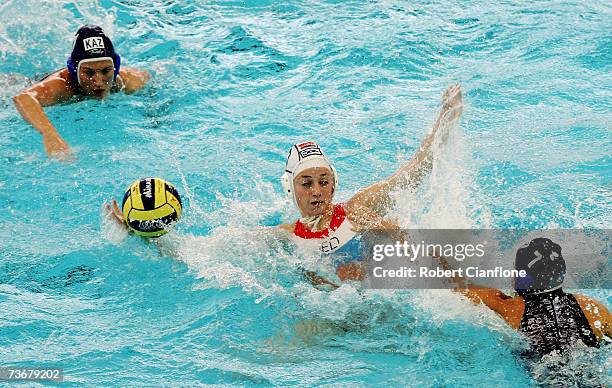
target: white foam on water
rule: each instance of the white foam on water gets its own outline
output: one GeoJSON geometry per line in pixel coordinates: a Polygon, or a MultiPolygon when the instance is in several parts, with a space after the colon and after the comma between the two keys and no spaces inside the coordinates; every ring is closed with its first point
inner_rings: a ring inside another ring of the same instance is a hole
{"type": "Polygon", "coordinates": [[[225,289],[233,287],[239,287],[256,296],[261,300],[272,295],[286,293],[285,289],[278,283],[277,277],[291,270],[289,257],[276,237],[265,228],[257,229],[252,229],[229,227],[219,227],[210,236],[189,236],[183,237],[176,250],[176,257],[187,264],[198,279],[203,279],[202,288],[218,288],[225,289]]]}
{"type": "MultiPolygon", "coordinates": [[[[31,79],[25,75],[14,73],[0,73],[0,101],[5,100],[7,104],[11,105],[14,103],[9,99],[16,95],[20,92],[31,83],[31,79]]],[[[8,112],[2,112],[0,118],[4,119],[5,115],[8,115],[8,112]]]]}
{"type": "MultiPolygon", "coordinates": [[[[83,24],[95,24],[100,25],[111,39],[116,40],[116,8],[107,9],[96,2],[76,2],[68,0],[49,1],[26,0],[22,1],[7,1],[0,5],[0,59],[12,58],[22,62],[28,69],[23,71],[26,76],[31,76],[35,73],[45,73],[66,66],[66,58],[71,50],[74,35],[78,27],[83,24]]],[[[19,86],[23,87],[28,86],[29,82],[19,82],[19,86]]]]}
{"type": "Polygon", "coordinates": [[[324,319],[332,321],[343,321],[350,312],[351,307],[358,305],[363,303],[363,299],[358,291],[353,285],[347,284],[342,284],[341,287],[331,292],[319,291],[308,284],[304,283],[293,288],[299,296],[299,304],[304,310],[298,315],[304,318],[313,318],[324,319]]]}
{"type": "Polygon", "coordinates": [[[399,220],[402,227],[406,228],[437,229],[456,229],[486,228],[490,224],[488,212],[478,204],[478,198],[474,198],[474,193],[478,193],[470,167],[469,149],[458,121],[456,120],[446,125],[442,124],[433,144],[433,165],[431,173],[423,181],[416,190],[402,190],[395,193],[396,208],[391,213],[399,220]]]}

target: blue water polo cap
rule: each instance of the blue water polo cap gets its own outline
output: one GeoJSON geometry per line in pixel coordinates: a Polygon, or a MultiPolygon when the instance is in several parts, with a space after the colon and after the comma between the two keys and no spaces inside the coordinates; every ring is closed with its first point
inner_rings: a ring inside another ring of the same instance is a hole
{"type": "Polygon", "coordinates": [[[92,60],[103,59],[112,59],[114,66],[114,80],[119,73],[120,65],[120,56],[116,53],[112,42],[106,35],[101,27],[96,25],[84,25],[76,32],[73,43],[72,51],[67,63],[67,67],[73,80],[80,84],[80,81],[78,72],[80,63],[92,60]]]}
{"type": "Polygon", "coordinates": [[[536,238],[526,245],[520,248],[516,253],[515,266],[515,270],[524,270],[528,276],[515,278],[515,289],[519,295],[523,296],[547,292],[559,288],[563,282],[566,271],[566,264],[561,252],[561,247],[549,239],[545,238],[536,238]]]}

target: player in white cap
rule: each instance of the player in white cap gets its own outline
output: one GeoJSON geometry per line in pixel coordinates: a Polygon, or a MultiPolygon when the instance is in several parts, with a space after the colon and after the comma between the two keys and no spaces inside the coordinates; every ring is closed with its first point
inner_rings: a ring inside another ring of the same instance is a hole
{"type": "MultiPolygon", "coordinates": [[[[437,135],[445,139],[447,132],[460,117],[463,109],[460,84],[455,84],[444,92],[442,108],[432,130],[422,142],[419,149],[408,162],[403,165],[389,178],[362,189],[347,202],[336,204],[332,202],[334,193],[338,185],[338,174],[319,146],[313,142],[305,142],[291,146],[282,180],[284,190],[291,197],[301,213],[301,218],[294,223],[281,225],[280,228],[291,233],[298,244],[306,240],[315,240],[320,243],[322,253],[331,255],[336,265],[336,273],[341,280],[362,280],[363,272],[360,262],[359,241],[360,232],[370,229],[399,229],[398,225],[383,218],[393,202],[389,195],[393,190],[418,186],[424,175],[430,171],[433,163],[432,144],[437,135]]],[[[315,278],[323,280],[310,273],[315,278]]]]}
{"type": "MultiPolygon", "coordinates": [[[[433,164],[432,144],[436,138],[444,142],[449,130],[459,119],[463,111],[461,87],[458,83],[445,90],[441,111],[431,131],[422,142],[419,149],[412,158],[387,179],[364,188],[345,203],[333,204],[332,199],[338,184],[338,174],[319,146],[313,142],[306,142],[294,145],[290,150],[282,180],[284,190],[292,199],[300,211],[302,217],[292,224],[279,225],[281,229],[290,233],[298,244],[308,241],[314,242],[323,254],[330,255],[336,264],[336,272],[340,280],[361,280],[364,275],[360,262],[359,233],[371,229],[399,229],[398,225],[383,218],[392,204],[389,192],[398,189],[418,186],[424,175],[430,171],[433,164]]],[[[114,200],[105,206],[116,222],[125,223],[117,202],[114,200]]],[[[312,272],[303,272],[313,284],[335,285],[312,272]]]]}

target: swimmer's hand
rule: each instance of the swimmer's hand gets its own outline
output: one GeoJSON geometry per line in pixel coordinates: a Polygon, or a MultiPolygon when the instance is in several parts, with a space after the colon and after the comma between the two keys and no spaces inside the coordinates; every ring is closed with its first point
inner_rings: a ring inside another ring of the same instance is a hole
{"type": "Polygon", "coordinates": [[[463,111],[463,105],[462,98],[461,85],[459,82],[447,88],[443,94],[442,99],[442,105],[439,116],[433,128],[433,137],[437,138],[441,144],[446,143],[451,129],[453,128],[461,116],[463,111]]]}
{"type": "Polygon", "coordinates": [[[49,157],[56,160],[68,162],[76,161],[76,156],[74,152],[68,145],[61,137],[57,132],[43,135],[43,143],[46,152],[49,157]]]}
{"type": "Polygon", "coordinates": [[[113,199],[109,205],[109,203],[105,203],[105,207],[108,215],[111,220],[118,225],[120,225],[126,228],[127,230],[127,225],[122,213],[119,208],[117,201],[113,199]]]}
{"type": "Polygon", "coordinates": [[[447,113],[452,113],[453,117],[457,117],[461,115],[463,106],[462,101],[461,84],[458,82],[448,87],[443,94],[442,101],[442,112],[447,113]]]}
{"type": "Polygon", "coordinates": [[[359,262],[354,262],[352,263],[342,264],[337,267],[336,272],[338,278],[342,281],[361,281],[365,279],[365,271],[363,265],[359,262]]]}
{"type": "Polygon", "coordinates": [[[329,289],[334,290],[340,287],[339,286],[329,281],[316,273],[317,272],[307,270],[299,266],[298,270],[306,280],[307,280],[316,288],[322,291],[327,291],[329,287],[329,289]]]}

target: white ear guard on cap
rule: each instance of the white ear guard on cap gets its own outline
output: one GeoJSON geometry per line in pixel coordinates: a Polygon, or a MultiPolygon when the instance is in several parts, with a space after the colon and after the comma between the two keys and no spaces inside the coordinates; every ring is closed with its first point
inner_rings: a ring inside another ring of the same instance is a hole
{"type": "Polygon", "coordinates": [[[315,167],[323,167],[328,169],[332,172],[334,179],[334,189],[338,187],[339,180],[337,172],[317,144],[313,142],[298,143],[291,147],[287,160],[285,171],[281,178],[282,187],[286,194],[289,195],[297,206],[297,200],[295,196],[294,184],[293,180],[297,176],[304,170],[315,167]]]}
{"type": "Polygon", "coordinates": [[[290,183],[292,174],[288,172],[286,172],[282,175],[281,180],[283,190],[286,194],[291,196],[293,192],[292,184],[290,183]]]}

